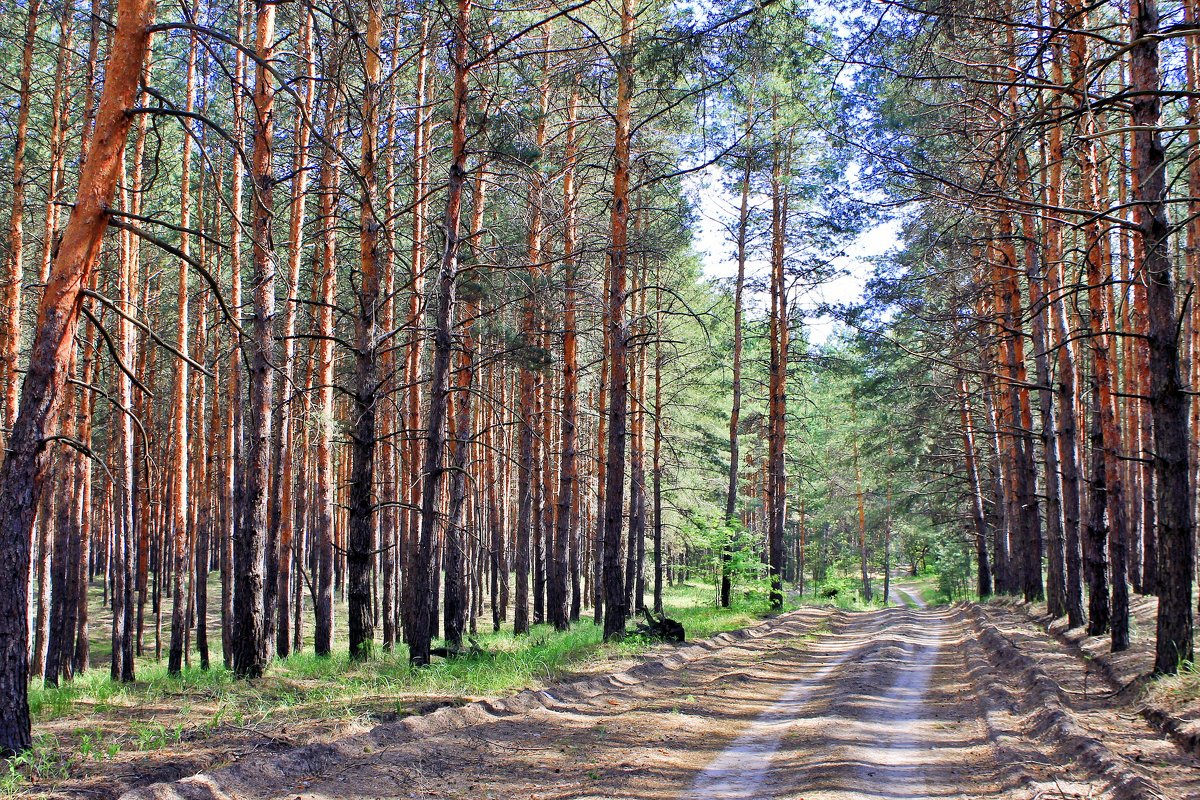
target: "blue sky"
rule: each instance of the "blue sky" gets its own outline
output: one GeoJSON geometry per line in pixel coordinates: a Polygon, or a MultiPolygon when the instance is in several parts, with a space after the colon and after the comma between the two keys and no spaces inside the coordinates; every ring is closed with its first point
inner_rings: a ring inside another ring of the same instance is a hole
{"type": "MultiPolygon", "coordinates": [[[[871,259],[897,248],[900,222],[894,219],[878,223],[868,228],[846,247],[845,255],[835,260],[838,273],[834,278],[795,297],[793,303],[798,310],[811,312],[823,304],[853,303],[861,299],[864,288],[873,271],[871,259]]],[[[713,171],[693,181],[691,188],[697,201],[698,227],[694,232],[694,247],[702,257],[705,275],[713,279],[731,279],[736,273],[735,245],[726,232],[725,225],[737,218],[739,198],[722,189],[713,171]]],[[[818,344],[826,340],[835,330],[835,320],[809,313],[805,321],[810,340],[818,344]]],[[[769,265],[765,259],[755,258],[748,261],[746,277],[767,276],[769,265]]],[[[761,307],[763,298],[747,297],[748,308],[761,307]]],[[[767,202],[767,197],[752,197],[752,204],[761,205],[767,202]]]]}

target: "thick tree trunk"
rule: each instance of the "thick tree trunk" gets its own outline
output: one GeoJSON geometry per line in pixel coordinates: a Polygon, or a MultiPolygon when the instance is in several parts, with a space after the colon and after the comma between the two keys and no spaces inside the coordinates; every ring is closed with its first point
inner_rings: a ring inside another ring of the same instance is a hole
{"type": "MultiPolygon", "coordinates": [[[[269,658],[269,643],[266,636],[264,582],[265,560],[271,556],[266,547],[271,428],[271,404],[274,393],[273,357],[275,301],[275,257],[271,226],[273,215],[273,110],[275,91],[273,75],[259,61],[256,71],[254,98],[254,141],[251,160],[252,212],[253,315],[249,348],[249,388],[242,516],[234,537],[234,611],[232,671],[240,677],[255,678],[261,676],[269,658]]],[[[275,38],[275,4],[266,0],[256,0],[257,10],[256,53],[259,59],[271,59],[275,38]]]]}
{"type": "Polygon", "coordinates": [[[153,0],[124,0],[119,5],[92,147],[82,168],[75,206],[63,235],[38,312],[38,322],[18,412],[0,476],[0,505],[6,512],[0,519],[0,540],[4,578],[0,585],[0,753],[12,754],[30,747],[31,739],[27,691],[28,672],[27,627],[29,555],[35,510],[39,501],[51,450],[46,439],[55,432],[73,342],[83,301],[83,291],[96,264],[108,220],[108,208],[121,173],[122,157],[138,89],[138,80],[148,52],[155,5],[153,0]]]}
{"type": "Polygon", "coordinates": [[[1188,474],[1189,441],[1187,396],[1181,382],[1174,280],[1168,242],[1170,227],[1166,206],[1165,154],[1159,133],[1160,97],[1158,42],[1159,20],[1156,0],[1135,0],[1131,4],[1132,38],[1131,59],[1132,121],[1134,125],[1134,193],[1137,227],[1143,243],[1144,270],[1146,275],[1149,332],[1150,410],[1154,423],[1153,449],[1158,502],[1157,531],[1160,567],[1155,672],[1172,673],[1193,658],[1193,643],[1191,598],[1194,573],[1194,532],[1188,474]]]}

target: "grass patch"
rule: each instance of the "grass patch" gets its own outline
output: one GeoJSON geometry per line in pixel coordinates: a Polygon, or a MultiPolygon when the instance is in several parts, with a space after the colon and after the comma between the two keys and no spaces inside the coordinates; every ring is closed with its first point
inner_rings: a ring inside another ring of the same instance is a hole
{"type": "MultiPolygon", "coordinates": [[[[462,703],[481,696],[493,696],[556,682],[576,674],[609,671],[625,659],[646,653],[657,644],[634,634],[619,642],[603,643],[602,629],[587,616],[566,632],[536,625],[528,636],[515,637],[510,631],[475,635],[478,651],[421,668],[410,667],[407,648],[401,644],[391,652],[376,651],[368,661],[350,661],[343,641],[331,657],[318,657],[309,650],[273,662],[262,679],[242,682],[220,664],[219,639],[209,671],[190,664],[177,676],[168,675],[165,663],[149,658],[138,659],[136,683],[113,682],[103,664],[58,687],[31,684],[30,704],[36,727],[55,731],[38,735],[34,749],[0,767],[0,798],[26,793],[36,788],[95,770],[95,765],[125,755],[175,748],[231,728],[240,729],[275,723],[310,727],[318,721],[389,720],[429,710],[431,706],[462,703]]],[[[737,595],[732,609],[715,608],[713,587],[689,584],[672,587],[663,594],[666,613],[684,624],[689,642],[756,624],[770,613],[766,595],[752,588],[737,595]]]]}
{"type": "Polygon", "coordinates": [[[1182,662],[1176,674],[1159,676],[1149,684],[1148,693],[1152,698],[1167,707],[1176,709],[1195,705],[1200,702],[1200,664],[1193,662],[1182,662]]]}
{"type": "MultiPolygon", "coordinates": [[[[344,641],[335,641],[335,655],[319,658],[309,650],[273,662],[262,679],[243,682],[222,666],[218,636],[209,671],[190,664],[177,676],[168,675],[165,662],[144,656],[136,661],[137,682],[125,684],[110,680],[104,651],[97,647],[94,668],[57,687],[31,683],[29,700],[36,733],[33,749],[0,765],[0,799],[41,794],[47,787],[104,770],[125,770],[156,751],[185,749],[191,741],[260,728],[284,730],[298,742],[320,729],[331,731],[343,722],[392,720],[447,704],[457,705],[482,696],[496,696],[568,679],[573,675],[611,671],[626,659],[648,653],[657,644],[634,634],[619,642],[603,643],[602,629],[587,615],[567,631],[555,631],[548,625],[535,626],[528,636],[515,637],[510,630],[475,635],[478,651],[422,668],[409,666],[407,646],[376,652],[366,661],[350,661],[344,641]]],[[[689,642],[756,624],[771,613],[765,592],[753,586],[736,594],[732,609],[717,609],[712,585],[684,584],[664,591],[664,611],[684,624],[689,642]]],[[[336,630],[345,634],[344,608],[340,607],[336,630]]],[[[108,632],[99,623],[94,630],[99,638],[108,632]]],[[[219,630],[219,621],[210,620],[210,630],[219,630]]],[[[479,621],[490,629],[490,618],[479,621]]]]}
{"type": "MultiPolygon", "coordinates": [[[[137,660],[137,681],[127,684],[112,681],[102,663],[71,681],[52,688],[36,681],[31,684],[29,702],[35,721],[49,721],[79,713],[100,714],[163,704],[185,711],[210,708],[228,722],[235,713],[241,722],[281,711],[320,704],[325,715],[336,714],[348,700],[406,693],[427,694],[487,695],[515,690],[540,681],[548,681],[597,659],[640,653],[652,644],[634,635],[618,644],[603,644],[601,628],[593,624],[589,614],[562,633],[544,625],[534,627],[528,636],[516,637],[509,631],[481,633],[473,637],[485,654],[467,655],[416,669],[409,666],[407,647],[400,643],[391,653],[378,649],[367,661],[351,662],[343,642],[336,642],[334,655],[319,658],[309,650],[272,662],[261,681],[239,682],[220,662],[219,639],[211,669],[201,670],[196,664],[186,665],[178,676],[168,675],[165,662],[146,657],[137,660]]],[[[665,613],[683,623],[690,641],[755,624],[771,611],[765,595],[753,590],[736,597],[731,609],[716,608],[712,586],[689,584],[673,586],[664,592],[665,613]]]]}
{"type": "Polygon", "coordinates": [[[922,601],[929,605],[937,605],[951,602],[955,599],[962,599],[950,597],[944,590],[940,577],[935,574],[926,574],[916,578],[905,580],[906,586],[916,591],[922,601]]]}

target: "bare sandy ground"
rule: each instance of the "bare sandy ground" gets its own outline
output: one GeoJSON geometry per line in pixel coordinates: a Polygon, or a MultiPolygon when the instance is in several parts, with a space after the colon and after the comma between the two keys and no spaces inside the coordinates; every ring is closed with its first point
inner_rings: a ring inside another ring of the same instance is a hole
{"type": "Polygon", "coordinates": [[[1130,719],[1112,748],[1104,741],[1117,731],[1096,725],[1095,707],[1074,711],[1070,695],[1038,672],[1038,665],[986,630],[987,620],[965,608],[915,609],[904,607],[861,613],[811,608],[787,614],[740,636],[725,636],[615,676],[436,713],[379,728],[370,733],[133,792],[127,798],[273,798],[293,800],[336,798],[579,798],[831,800],[835,798],[903,798],[1200,797],[1199,765],[1130,719]],[[1125,756],[1130,748],[1151,747],[1157,761],[1144,763],[1125,756]]]}

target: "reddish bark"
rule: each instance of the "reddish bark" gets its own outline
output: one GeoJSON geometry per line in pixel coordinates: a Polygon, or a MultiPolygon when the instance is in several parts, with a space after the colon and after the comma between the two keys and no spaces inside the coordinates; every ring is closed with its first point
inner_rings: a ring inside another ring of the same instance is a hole
{"type": "Polygon", "coordinates": [[[155,7],[153,0],[125,0],[119,5],[92,147],[82,168],[76,202],[59,247],[38,312],[38,323],[18,413],[0,476],[0,507],[7,509],[0,522],[0,541],[6,579],[0,586],[0,752],[10,754],[28,748],[31,742],[27,690],[28,670],[27,625],[29,554],[33,522],[51,452],[48,439],[56,429],[71,351],[83,300],[83,291],[95,266],[109,218],[107,211],[121,173],[122,155],[131,121],[141,70],[147,56],[155,7]]]}

